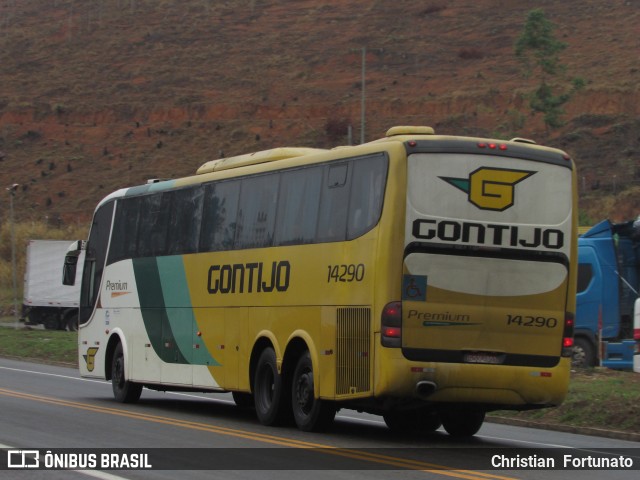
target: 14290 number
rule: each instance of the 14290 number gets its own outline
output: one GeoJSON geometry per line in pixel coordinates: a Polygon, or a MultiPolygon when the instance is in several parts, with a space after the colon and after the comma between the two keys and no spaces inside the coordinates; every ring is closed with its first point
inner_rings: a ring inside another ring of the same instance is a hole
{"type": "Polygon", "coordinates": [[[328,271],[327,282],[359,282],[363,280],[365,275],[365,264],[340,264],[338,265],[328,265],[328,271]]]}
{"type": "Polygon", "coordinates": [[[543,317],[541,316],[537,317],[531,316],[511,315],[507,315],[507,325],[514,325],[526,327],[551,328],[555,328],[558,324],[558,319],[551,317],[543,317]]]}

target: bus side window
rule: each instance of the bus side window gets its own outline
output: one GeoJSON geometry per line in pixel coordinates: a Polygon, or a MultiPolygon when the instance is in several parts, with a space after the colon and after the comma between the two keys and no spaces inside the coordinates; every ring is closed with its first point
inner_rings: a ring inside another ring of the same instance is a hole
{"type": "Polygon", "coordinates": [[[251,177],[247,177],[242,180],[240,203],[238,211],[235,244],[236,249],[267,247],[272,245],[275,227],[275,220],[280,174],[268,174],[251,177]]]}
{"type": "Polygon", "coordinates": [[[325,167],[325,172],[320,201],[320,209],[316,237],[317,242],[345,241],[346,237],[347,215],[348,211],[351,174],[352,168],[349,168],[349,162],[336,165],[332,165],[325,167]]]}
{"type": "Polygon", "coordinates": [[[138,245],[137,256],[141,257],[145,257],[165,254],[167,247],[167,235],[169,219],[169,209],[170,195],[167,193],[160,193],[153,195],[149,195],[142,197],[141,208],[141,212],[144,212],[139,219],[138,245]]]}
{"type": "Polygon", "coordinates": [[[274,245],[295,245],[313,243],[316,237],[316,229],[319,206],[319,201],[323,171],[322,167],[312,167],[284,172],[281,177],[274,245]]]}
{"type": "Polygon", "coordinates": [[[354,161],[353,176],[349,208],[349,218],[347,228],[347,239],[351,240],[364,234],[376,225],[381,214],[387,171],[387,161],[383,154],[372,157],[368,157],[354,161]]]}
{"type": "Polygon", "coordinates": [[[117,261],[129,258],[133,258],[137,256],[137,243],[138,223],[140,212],[140,205],[141,201],[140,197],[131,197],[117,200],[117,212],[113,229],[112,238],[109,254],[109,264],[113,263],[117,261]]]}
{"type": "Polygon", "coordinates": [[[213,183],[206,186],[204,200],[204,207],[202,217],[202,235],[200,241],[200,252],[230,250],[234,248],[235,244],[238,205],[240,190],[240,181],[233,180],[213,183]]]}
{"type": "Polygon", "coordinates": [[[204,188],[200,186],[186,188],[172,192],[172,198],[168,223],[168,227],[167,246],[166,251],[168,255],[195,253],[198,249],[198,243],[200,235],[204,198],[204,188]]]}

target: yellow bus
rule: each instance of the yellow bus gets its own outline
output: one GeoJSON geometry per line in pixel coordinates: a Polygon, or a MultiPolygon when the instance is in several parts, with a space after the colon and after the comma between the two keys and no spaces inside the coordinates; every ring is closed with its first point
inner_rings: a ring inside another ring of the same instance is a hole
{"type": "Polygon", "coordinates": [[[65,283],[74,283],[78,254],[85,249],[79,316],[79,361],[81,376],[111,380],[115,398],[122,402],[137,402],[143,389],[232,392],[237,404],[254,407],[260,423],[271,426],[294,419],[300,429],[307,431],[326,429],[340,407],[380,414],[391,429],[431,431],[443,426],[451,436],[472,436],[480,429],[487,411],[499,409],[530,409],[560,405],[567,392],[572,345],[576,286],[576,179],[574,163],[564,152],[520,139],[509,141],[435,135],[431,127],[394,127],[381,139],[363,145],[331,149],[279,148],[204,163],[193,176],[122,189],[107,196],[96,208],[88,240],[73,243],[65,260],[65,283]]]}

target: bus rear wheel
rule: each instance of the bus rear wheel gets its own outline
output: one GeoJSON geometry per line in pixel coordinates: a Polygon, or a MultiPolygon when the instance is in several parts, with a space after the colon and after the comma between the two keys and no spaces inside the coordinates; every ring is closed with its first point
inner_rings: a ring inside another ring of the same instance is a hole
{"type": "Polygon", "coordinates": [[[310,355],[307,350],[299,359],[295,368],[292,380],[292,410],[295,422],[300,430],[307,431],[320,431],[324,430],[330,426],[334,419],[336,412],[335,406],[331,403],[315,397],[313,369],[310,355]]]}
{"type": "Polygon", "coordinates": [[[275,351],[270,347],[263,349],[258,360],[255,373],[253,385],[253,391],[256,413],[260,422],[264,425],[274,426],[283,423],[286,412],[289,411],[288,396],[285,392],[284,382],[282,377],[279,373],[277,367],[275,351]]]}
{"type": "Polygon", "coordinates": [[[142,387],[143,385],[126,380],[125,371],[125,365],[122,344],[118,343],[115,349],[111,366],[111,376],[113,393],[116,400],[122,403],[134,403],[138,401],[141,395],[142,387]]]}
{"type": "Polygon", "coordinates": [[[480,429],[484,421],[485,415],[485,411],[471,410],[447,410],[449,411],[442,412],[440,417],[444,428],[448,434],[454,437],[470,437],[476,434],[480,429]]]}

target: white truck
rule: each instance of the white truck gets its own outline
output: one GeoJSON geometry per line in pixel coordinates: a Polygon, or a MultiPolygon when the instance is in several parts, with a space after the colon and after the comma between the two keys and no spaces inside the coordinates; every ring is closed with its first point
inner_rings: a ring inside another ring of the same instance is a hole
{"type": "MultiPolygon", "coordinates": [[[[24,284],[23,317],[26,325],[36,325],[43,324],[46,329],[77,330],[79,301],[80,294],[79,290],[81,282],[76,282],[75,286],[62,285],[63,272],[61,266],[64,262],[65,254],[72,241],[62,240],[30,240],[27,246],[24,284]]],[[[83,259],[79,263],[78,275],[82,275],[83,259]]]]}

